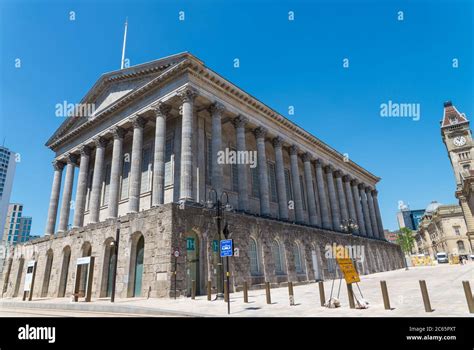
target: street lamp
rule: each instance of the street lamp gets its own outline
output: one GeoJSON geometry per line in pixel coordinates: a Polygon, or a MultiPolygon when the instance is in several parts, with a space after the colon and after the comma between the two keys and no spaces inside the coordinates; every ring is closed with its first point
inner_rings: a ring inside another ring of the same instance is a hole
{"type": "MultiPolygon", "coordinates": [[[[216,209],[215,215],[217,226],[217,237],[219,241],[222,239],[221,223],[223,214],[223,210],[228,212],[232,210],[232,206],[229,204],[227,192],[223,191],[220,196],[214,188],[211,188],[208,193],[209,199],[206,200],[206,207],[209,209],[216,209]],[[212,192],[215,196],[215,201],[212,200],[212,192]]],[[[224,299],[224,279],[223,258],[219,256],[219,261],[217,267],[217,292],[216,299],[224,299]]]]}
{"type": "Polygon", "coordinates": [[[116,279],[117,274],[118,256],[119,243],[120,235],[120,228],[116,228],[116,236],[115,240],[110,243],[111,247],[113,247],[115,256],[115,260],[113,276],[111,296],[111,302],[113,303],[115,300],[116,279]]]}
{"type": "Polygon", "coordinates": [[[347,219],[345,219],[341,221],[340,227],[341,231],[342,231],[348,234],[353,234],[354,231],[358,230],[359,226],[357,225],[356,221],[351,218],[347,219]]]}

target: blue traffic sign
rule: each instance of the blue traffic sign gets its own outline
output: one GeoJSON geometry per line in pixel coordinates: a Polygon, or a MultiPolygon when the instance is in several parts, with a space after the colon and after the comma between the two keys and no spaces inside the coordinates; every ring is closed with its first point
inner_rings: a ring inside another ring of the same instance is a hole
{"type": "Polygon", "coordinates": [[[222,257],[233,256],[233,243],[232,239],[229,239],[225,240],[221,240],[220,243],[220,256],[222,257]]]}

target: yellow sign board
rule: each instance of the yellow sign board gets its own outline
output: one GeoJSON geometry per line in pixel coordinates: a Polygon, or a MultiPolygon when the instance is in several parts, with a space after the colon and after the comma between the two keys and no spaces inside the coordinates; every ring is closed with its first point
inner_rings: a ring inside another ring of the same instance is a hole
{"type": "Polygon", "coordinates": [[[351,259],[349,258],[337,258],[336,260],[343,274],[347,284],[355,283],[356,282],[360,282],[360,278],[358,273],[355,268],[351,259]]]}

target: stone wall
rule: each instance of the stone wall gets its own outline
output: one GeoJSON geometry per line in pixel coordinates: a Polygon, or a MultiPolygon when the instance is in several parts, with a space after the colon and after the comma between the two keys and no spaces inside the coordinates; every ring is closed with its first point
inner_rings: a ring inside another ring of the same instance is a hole
{"type": "MultiPolygon", "coordinates": [[[[142,236],[144,241],[144,252],[141,297],[174,297],[175,282],[174,277],[175,258],[171,254],[177,248],[181,254],[177,259],[176,289],[179,295],[190,295],[192,280],[196,280],[197,291],[205,295],[207,281],[210,280],[215,290],[218,258],[217,252],[213,252],[212,242],[216,237],[215,211],[194,207],[181,208],[175,204],[167,204],[161,207],[123,216],[118,219],[109,220],[77,229],[70,230],[66,234],[42,238],[16,246],[10,250],[0,282],[4,297],[22,297],[27,264],[31,260],[38,261],[33,298],[62,296],[61,280],[65,278],[65,261],[70,250],[70,261],[68,269],[64,296],[69,298],[73,294],[77,259],[85,255],[90,245],[95,260],[92,291],[94,298],[106,297],[108,266],[111,244],[115,240],[116,232],[120,226],[120,235],[116,287],[116,296],[122,298],[134,296],[134,283],[136,247],[142,236]],[[48,255],[53,257],[49,281],[46,277],[48,255]],[[188,251],[186,243],[189,237],[194,239],[194,251],[188,251]],[[11,269],[7,267],[11,258],[11,269]]],[[[232,290],[239,290],[245,280],[253,288],[260,288],[266,280],[274,286],[283,285],[289,281],[305,283],[319,279],[328,279],[339,274],[332,271],[324,250],[326,245],[338,244],[364,247],[364,260],[357,264],[360,272],[364,274],[395,269],[403,267],[402,253],[398,246],[384,241],[353,236],[246,214],[225,212],[223,219],[227,224],[235,247],[239,248],[240,256],[230,258],[232,290]],[[260,270],[256,273],[251,273],[249,251],[250,237],[256,240],[260,270]],[[271,244],[276,240],[281,246],[283,271],[276,274],[274,251],[271,244]],[[299,246],[302,270],[296,271],[294,253],[295,243],[299,246]],[[312,260],[316,260],[316,268],[312,260]]]]}

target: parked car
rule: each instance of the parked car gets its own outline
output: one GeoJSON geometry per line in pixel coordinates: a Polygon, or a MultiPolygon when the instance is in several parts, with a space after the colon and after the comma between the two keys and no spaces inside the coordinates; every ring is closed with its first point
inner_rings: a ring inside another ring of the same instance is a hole
{"type": "Polygon", "coordinates": [[[441,252],[436,254],[436,258],[438,263],[449,263],[448,255],[444,252],[441,252]]]}

